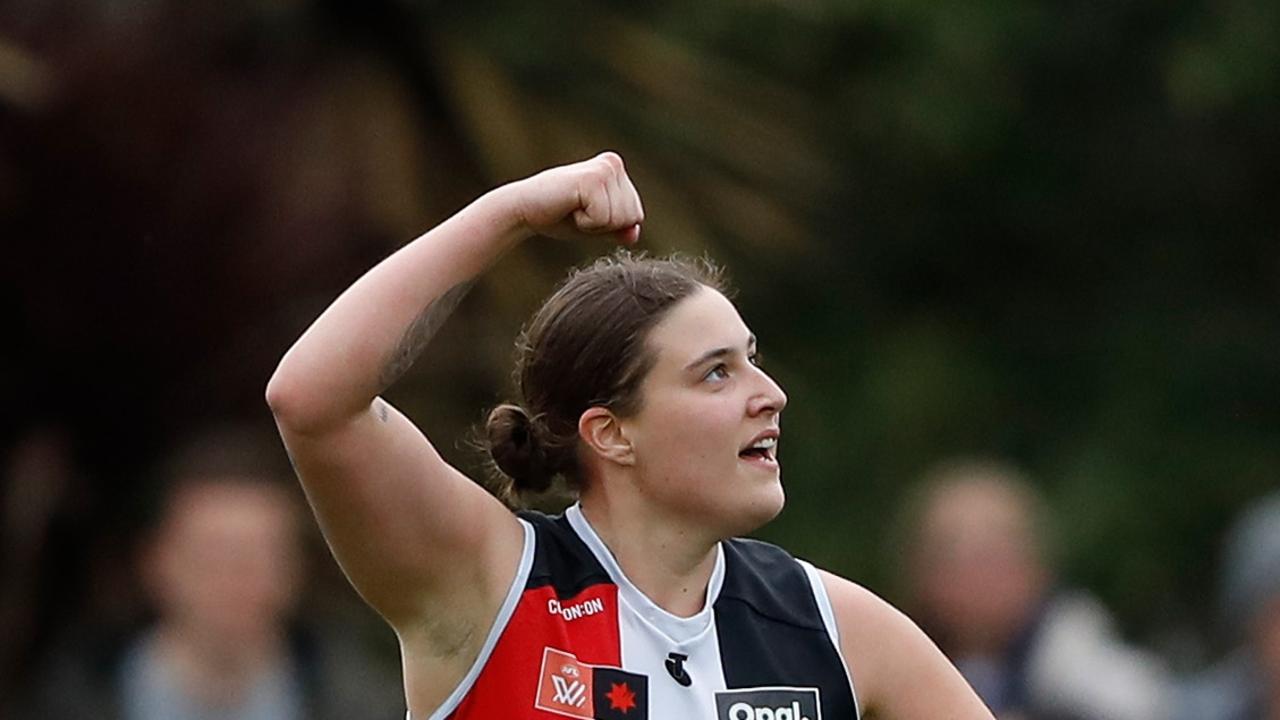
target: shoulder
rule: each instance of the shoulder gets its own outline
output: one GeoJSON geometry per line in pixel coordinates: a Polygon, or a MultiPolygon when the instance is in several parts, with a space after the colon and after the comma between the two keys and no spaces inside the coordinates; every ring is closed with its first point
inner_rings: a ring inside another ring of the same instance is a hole
{"type": "Polygon", "coordinates": [[[823,569],[819,568],[818,572],[839,620],[843,626],[846,619],[861,627],[892,632],[901,632],[915,627],[914,623],[904,614],[872,591],[861,585],[823,569]],[[866,623],[874,623],[868,627],[866,623]]]}
{"type": "Polygon", "coordinates": [[[908,616],[867,588],[824,570],[818,570],[819,575],[829,598],[839,631],[839,643],[864,709],[869,716],[886,718],[935,717],[941,712],[948,717],[989,720],[991,715],[952,665],[936,646],[908,616]]]}
{"type": "Polygon", "coordinates": [[[851,666],[857,666],[857,674],[873,679],[881,668],[894,664],[900,655],[909,657],[919,653],[921,645],[933,645],[910,618],[875,593],[863,586],[820,568],[818,574],[826,591],[839,629],[841,649],[851,666]]]}
{"type": "MultiPolygon", "coordinates": [[[[763,609],[793,607],[796,595],[810,595],[814,589],[804,564],[782,548],[763,541],[736,538],[725,541],[726,577],[721,596],[744,600],[763,609]]],[[[852,637],[859,640],[858,647],[879,645],[879,640],[921,632],[909,618],[871,591],[860,585],[823,569],[811,567],[826,593],[840,630],[840,638],[852,637]]]]}

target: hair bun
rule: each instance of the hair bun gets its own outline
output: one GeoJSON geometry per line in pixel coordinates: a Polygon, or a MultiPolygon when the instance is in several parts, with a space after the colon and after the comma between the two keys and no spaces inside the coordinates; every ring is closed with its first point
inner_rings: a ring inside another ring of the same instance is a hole
{"type": "Polygon", "coordinates": [[[511,479],[516,490],[541,492],[549,487],[554,473],[548,468],[545,450],[540,444],[535,422],[524,408],[513,404],[501,404],[490,411],[486,424],[487,449],[498,470],[511,479]]]}

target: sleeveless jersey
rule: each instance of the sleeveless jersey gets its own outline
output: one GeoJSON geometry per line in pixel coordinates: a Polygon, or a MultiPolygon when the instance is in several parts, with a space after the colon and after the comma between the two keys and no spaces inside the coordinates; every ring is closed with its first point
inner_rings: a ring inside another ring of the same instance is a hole
{"type": "Polygon", "coordinates": [[[839,650],[838,632],[829,600],[815,568],[771,544],[738,538],[720,543],[704,609],[690,618],[677,617],[657,606],[628,580],[576,504],[562,516],[520,513],[526,537],[517,575],[476,662],[452,694],[427,720],[821,720],[852,720],[859,716],[849,673],[839,650]]]}

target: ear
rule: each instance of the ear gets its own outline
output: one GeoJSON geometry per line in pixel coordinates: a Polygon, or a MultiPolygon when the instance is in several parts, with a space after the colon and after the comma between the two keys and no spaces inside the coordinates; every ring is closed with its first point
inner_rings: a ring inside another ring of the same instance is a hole
{"type": "Polygon", "coordinates": [[[597,406],[587,409],[580,417],[578,427],[579,436],[589,451],[600,458],[620,465],[631,466],[635,464],[635,456],[634,449],[617,417],[608,409],[597,406]]]}

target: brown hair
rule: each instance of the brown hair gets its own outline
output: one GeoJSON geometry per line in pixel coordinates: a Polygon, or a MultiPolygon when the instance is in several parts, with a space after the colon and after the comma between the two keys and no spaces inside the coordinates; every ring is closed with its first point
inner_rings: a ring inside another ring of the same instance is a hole
{"type": "Polygon", "coordinates": [[[546,491],[557,476],[564,478],[576,491],[583,480],[577,454],[579,416],[590,407],[605,407],[623,418],[632,415],[640,408],[639,386],[657,358],[645,342],[651,329],[661,321],[675,304],[704,287],[723,292],[723,272],[708,260],[691,260],[677,256],[651,259],[621,250],[574,271],[544,303],[517,339],[516,380],[519,400],[495,407],[488,415],[484,441],[497,471],[495,492],[512,505],[518,493],[546,491]]]}

